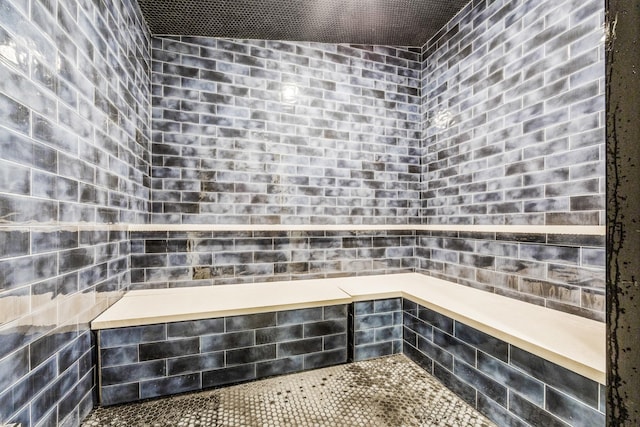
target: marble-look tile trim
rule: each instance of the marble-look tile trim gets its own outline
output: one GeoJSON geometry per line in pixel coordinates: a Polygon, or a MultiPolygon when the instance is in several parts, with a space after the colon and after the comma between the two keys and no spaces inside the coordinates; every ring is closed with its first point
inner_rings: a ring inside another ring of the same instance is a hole
{"type": "Polygon", "coordinates": [[[378,225],[374,224],[368,225],[353,224],[297,225],[264,224],[258,225],[232,224],[130,224],[127,229],[132,232],[151,231],[277,231],[390,231],[404,230],[421,231],[448,231],[471,232],[494,232],[528,234],[560,234],[583,235],[605,235],[606,230],[604,226],[556,225],[544,225],[540,226],[532,225],[446,225],[442,224],[426,225],[378,225]]]}
{"type": "Polygon", "coordinates": [[[499,425],[510,426],[530,426],[548,425],[586,427],[601,427],[605,425],[603,403],[605,398],[604,387],[593,381],[441,314],[403,298],[404,353],[470,404],[499,425]]]}

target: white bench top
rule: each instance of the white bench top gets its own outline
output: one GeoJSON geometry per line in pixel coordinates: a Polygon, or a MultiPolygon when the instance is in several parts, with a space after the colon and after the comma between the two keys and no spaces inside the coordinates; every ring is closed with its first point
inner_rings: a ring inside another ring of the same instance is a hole
{"type": "Polygon", "coordinates": [[[571,370],[602,384],[606,382],[606,324],[595,321],[416,273],[398,274],[231,285],[130,291],[92,322],[92,329],[102,329],[152,324],[314,307],[393,297],[404,297],[571,370]]]}
{"type": "Polygon", "coordinates": [[[230,285],[208,286],[129,291],[118,301],[91,322],[92,329],[102,329],[201,319],[305,308],[339,304],[349,304],[352,297],[326,279],[272,282],[230,285]]]}

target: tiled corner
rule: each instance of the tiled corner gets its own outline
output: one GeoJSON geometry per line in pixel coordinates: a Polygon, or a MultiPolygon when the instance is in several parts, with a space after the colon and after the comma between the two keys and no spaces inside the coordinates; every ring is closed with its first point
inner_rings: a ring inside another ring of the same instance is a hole
{"type": "Polygon", "coordinates": [[[423,196],[422,217],[426,223],[467,224],[604,225],[604,77],[603,8],[600,1],[591,0],[580,3],[524,0],[517,2],[472,2],[452,19],[443,30],[423,46],[422,102],[423,132],[423,196]]]}
{"type": "Polygon", "coordinates": [[[0,392],[0,424],[19,423],[24,426],[47,425],[77,425],[94,405],[95,346],[88,323],[119,296],[129,283],[129,244],[127,230],[114,224],[145,221],[150,197],[150,74],[150,37],[136,2],[129,0],[108,0],[101,2],[7,0],[0,5],[0,213],[0,365],[2,369],[0,392]]]}
{"type": "Polygon", "coordinates": [[[401,298],[386,299],[354,302],[349,313],[349,319],[353,334],[352,361],[358,361],[402,353],[402,307],[401,298]]]}
{"type": "Polygon", "coordinates": [[[579,236],[571,235],[447,232],[430,232],[418,231],[416,237],[416,258],[419,264],[418,271],[440,278],[561,311],[604,322],[605,302],[605,269],[604,258],[586,261],[583,255],[593,253],[604,253],[604,236],[579,236]]]}
{"type": "Polygon", "coordinates": [[[464,324],[437,313],[404,298],[403,303],[403,325],[404,353],[478,410],[499,425],[542,425],[605,426],[605,416],[601,403],[602,385],[464,324]]]}

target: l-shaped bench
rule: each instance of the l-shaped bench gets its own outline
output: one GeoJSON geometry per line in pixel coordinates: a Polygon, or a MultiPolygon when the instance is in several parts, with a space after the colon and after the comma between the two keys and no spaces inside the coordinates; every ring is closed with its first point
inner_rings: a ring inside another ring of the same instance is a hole
{"type": "Polygon", "coordinates": [[[604,426],[605,324],[416,273],[399,274],[216,286],[130,291],[93,321],[92,328],[98,331],[100,403],[107,405],[201,389],[402,352],[499,425],[555,425],[604,426]]]}

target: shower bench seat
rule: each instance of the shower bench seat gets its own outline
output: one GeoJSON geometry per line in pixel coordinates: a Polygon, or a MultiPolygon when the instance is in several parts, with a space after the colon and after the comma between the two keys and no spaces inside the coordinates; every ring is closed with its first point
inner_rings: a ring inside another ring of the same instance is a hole
{"type": "MultiPolygon", "coordinates": [[[[582,404],[600,411],[605,377],[605,324],[416,273],[334,278],[219,286],[130,291],[91,323],[98,336],[101,404],[111,404],[237,382],[345,362],[356,354],[360,342],[389,341],[388,352],[404,352],[456,391],[462,391],[457,374],[479,393],[491,395],[494,381],[506,389],[517,388],[517,382],[527,382],[527,389],[519,392],[545,411],[544,390],[541,403],[529,388],[553,386],[582,404]],[[475,374],[463,373],[461,367],[480,370],[475,374]]],[[[502,397],[496,397],[497,404],[502,404],[502,397]]]]}

